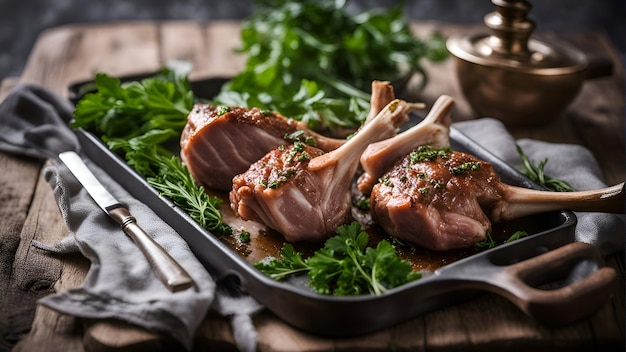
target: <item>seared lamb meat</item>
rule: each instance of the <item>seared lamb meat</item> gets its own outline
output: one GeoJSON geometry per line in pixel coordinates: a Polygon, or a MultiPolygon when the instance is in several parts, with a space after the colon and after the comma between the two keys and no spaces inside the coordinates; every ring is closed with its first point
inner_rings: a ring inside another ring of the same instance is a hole
{"type": "Polygon", "coordinates": [[[491,223],[483,209],[497,208],[502,200],[502,184],[490,164],[479,160],[470,155],[458,152],[451,152],[424,146],[406,155],[390,170],[382,176],[381,181],[373,187],[370,200],[372,218],[383,227],[388,234],[411,243],[433,250],[446,250],[467,247],[484,239],[487,232],[491,230],[491,223]]]}
{"type": "Polygon", "coordinates": [[[302,131],[301,139],[312,138],[320,149],[327,151],[335,149],[344,143],[344,140],[323,137],[306,128],[305,123],[286,118],[276,113],[267,112],[256,108],[230,107],[226,108],[207,104],[196,104],[188,117],[188,121],[181,135],[181,158],[196,181],[204,186],[218,190],[229,191],[232,187],[232,178],[246,169],[269,151],[285,143],[285,136],[292,135],[298,131],[302,131]]]}
{"type": "Polygon", "coordinates": [[[361,156],[360,159],[364,172],[359,178],[357,184],[360,191],[366,195],[370,193],[372,188],[382,174],[389,170],[394,164],[399,159],[418,146],[423,145],[429,145],[438,147],[450,145],[449,136],[449,128],[451,121],[450,115],[453,105],[453,100],[448,96],[443,95],[436,101],[426,117],[421,122],[404,132],[396,135],[392,138],[385,139],[369,145],[361,156]]]}
{"type": "Polygon", "coordinates": [[[231,206],[239,216],[245,220],[257,220],[278,231],[289,241],[304,241],[317,242],[325,240],[335,232],[336,228],[347,221],[351,212],[351,185],[359,164],[359,157],[367,145],[393,133],[398,126],[408,120],[407,113],[417,106],[400,100],[394,100],[389,104],[374,118],[360,129],[357,134],[336,150],[326,153],[316,148],[300,143],[272,150],[247,170],[233,179],[233,188],[230,194],[231,206]]]}
{"type": "MultiPolygon", "coordinates": [[[[290,143],[295,139],[313,141],[316,146],[326,152],[333,150],[345,143],[345,139],[337,139],[325,137],[308,129],[305,123],[284,117],[276,113],[269,113],[256,108],[249,109],[241,107],[220,107],[207,104],[196,104],[188,117],[188,121],[181,135],[181,159],[188,168],[195,180],[201,185],[218,190],[229,191],[232,187],[232,178],[245,170],[269,151],[283,144],[290,143]]],[[[371,113],[375,115],[394,98],[393,87],[387,82],[376,81],[372,83],[371,113]]]]}

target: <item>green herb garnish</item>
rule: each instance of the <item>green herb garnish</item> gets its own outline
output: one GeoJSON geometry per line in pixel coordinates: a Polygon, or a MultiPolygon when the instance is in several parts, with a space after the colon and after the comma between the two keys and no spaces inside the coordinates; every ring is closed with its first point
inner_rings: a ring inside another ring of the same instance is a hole
{"type": "Polygon", "coordinates": [[[452,167],[451,171],[453,175],[458,175],[469,172],[470,171],[475,171],[479,170],[481,166],[481,162],[466,162],[456,167],[452,167]]]}
{"type": "Polygon", "coordinates": [[[138,81],[123,83],[117,78],[101,73],[96,74],[95,81],[97,92],[87,94],[78,101],[74,114],[74,119],[70,125],[74,128],[83,128],[108,138],[123,138],[127,139],[144,134],[154,129],[171,129],[181,132],[187,121],[187,116],[193,107],[194,96],[186,76],[187,72],[178,72],[168,68],[163,68],[157,75],[138,81]]]}
{"type": "Polygon", "coordinates": [[[291,133],[285,134],[284,139],[288,141],[294,142],[298,141],[310,146],[317,146],[317,141],[312,136],[308,135],[305,131],[301,130],[297,130],[291,133]]]}
{"type": "Polygon", "coordinates": [[[474,249],[477,251],[481,251],[493,248],[496,246],[496,243],[489,232],[487,232],[484,240],[476,243],[474,245],[474,249]]]}
{"type": "Polygon", "coordinates": [[[251,236],[249,232],[247,231],[242,231],[239,236],[239,240],[243,243],[249,243],[251,240],[251,236]]]}
{"type": "Polygon", "coordinates": [[[224,106],[222,105],[217,107],[217,115],[220,116],[224,115],[225,114],[231,110],[232,109],[228,106],[224,106]]]}
{"type": "Polygon", "coordinates": [[[447,57],[445,42],[441,36],[435,35],[427,40],[420,40],[415,37],[403,12],[404,2],[401,1],[389,10],[374,10],[354,15],[347,10],[346,1],[338,0],[255,0],[255,13],[242,23],[240,52],[248,55],[245,69],[227,83],[215,99],[218,104],[257,107],[279,112],[283,115],[307,122],[310,127],[318,129],[353,128],[359,126],[369,111],[369,90],[373,79],[395,81],[406,73],[418,73],[426,76],[421,64],[422,60],[440,61],[447,57]]]}
{"type": "Polygon", "coordinates": [[[123,83],[118,79],[101,73],[96,75],[95,82],[96,92],[87,94],[77,103],[72,124],[74,128],[84,128],[93,132],[109,145],[110,149],[123,155],[128,165],[134,168],[153,187],[163,196],[167,197],[175,204],[187,213],[204,228],[225,233],[231,233],[230,227],[223,223],[219,209],[222,200],[208,195],[203,188],[198,186],[185,166],[164,145],[169,142],[178,140],[194,102],[194,96],[186,76],[186,72],[179,72],[165,67],[161,72],[154,76],[138,81],[123,83]]]}
{"type": "Polygon", "coordinates": [[[533,164],[524,153],[520,146],[516,144],[516,149],[522,160],[524,168],[524,174],[532,181],[545,188],[546,190],[560,192],[569,192],[576,191],[567,182],[559,179],[553,178],[545,174],[544,169],[548,161],[547,157],[537,165],[533,164]]]}
{"type": "Polygon", "coordinates": [[[512,242],[521,238],[524,237],[528,236],[528,233],[524,231],[517,231],[507,239],[504,243],[507,243],[512,242]]]}
{"type": "Polygon", "coordinates": [[[413,271],[409,262],[401,259],[396,255],[394,247],[387,241],[380,241],[376,248],[368,247],[369,237],[357,221],[351,224],[342,226],[337,229],[337,235],[327,240],[322,248],[306,259],[287,242],[283,247],[280,259],[270,258],[256,263],[255,267],[276,280],[282,280],[294,274],[301,273],[307,273],[310,279],[310,284],[317,293],[331,295],[358,295],[368,293],[378,295],[392,288],[420,278],[421,274],[413,271]]]}
{"type": "MultiPolygon", "coordinates": [[[[487,233],[485,239],[482,241],[474,244],[474,249],[477,251],[482,251],[493,248],[497,245],[495,241],[492,237],[490,233],[487,233]]],[[[502,243],[507,243],[512,242],[521,238],[528,236],[527,232],[523,231],[517,231],[513,234],[506,240],[502,243]]]]}
{"type": "Polygon", "coordinates": [[[124,152],[130,166],[134,168],[141,176],[145,177],[147,182],[162,195],[170,199],[173,203],[184,211],[202,227],[212,231],[216,230],[229,235],[233,231],[228,225],[222,222],[222,218],[219,208],[222,203],[220,198],[211,196],[205,192],[203,187],[197,185],[187,168],[182,164],[180,160],[158,144],[159,139],[166,140],[170,134],[175,134],[174,130],[153,130],[151,133],[128,140],[119,138],[106,140],[110,150],[124,152]]]}
{"type": "Polygon", "coordinates": [[[294,141],[293,146],[289,151],[286,161],[288,163],[292,163],[294,160],[298,162],[302,162],[307,161],[311,159],[310,155],[305,151],[305,143],[304,143],[300,141],[294,141]]]}
{"type": "Polygon", "coordinates": [[[448,158],[449,154],[451,151],[450,147],[437,148],[427,145],[423,145],[414,150],[410,152],[409,156],[411,165],[421,162],[426,161],[430,161],[434,160],[439,157],[444,158],[448,158]]]}

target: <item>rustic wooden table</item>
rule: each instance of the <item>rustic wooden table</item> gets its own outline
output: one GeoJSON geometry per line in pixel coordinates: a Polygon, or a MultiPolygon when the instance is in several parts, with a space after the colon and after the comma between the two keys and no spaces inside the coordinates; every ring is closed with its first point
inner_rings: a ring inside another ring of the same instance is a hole
{"type": "MultiPolygon", "coordinates": [[[[50,243],[68,235],[50,190],[40,175],[42,163],[26,158],[0,153],[0,315],[0,350],[8,350],[16,343],[14,351],[111,351],[176,350],[179,346],[164,337],[121,322],[82,320],[60,314],[36,304],[37,298],[80,285],[89,267],[88,261],[79,255],[58,256],[46,254],[30,245],[32,239],[50,243]]],[[[494,295],[486,294],[369,335],[343,339],[329,339],[295,330],[266,311],[253,319],[258,331],[259,351],[392,350],[440,351],[461,350],[559,351],[624,350],[624,267],[623,252],[606,258],[607,264],[617,270],[619,278],[612,297],[597,313],[585,320],[563,328],[549,329],[532,321],[509,302],[494,295]]],[[[18,82],[37,83],[65,96],[70,83],[92,79],[98,71],[120,76],[156,71],[172,58],[192,61],[195,66],[190,78],[230,77],[242,69],[245,59],[232,53],[239,41],[239,22],[224,21],[208,23],[178,22],[150,22],[68,26],[51,29],[41,34],[20,78],[2,81],[1,97],[18,82]]],[[[613,61],[614,70],[611,76],[587,82],[571,108],[551,124],[539,128],[510,130],[515,137],[528,137],[555,142],[586,145],[598,159],[607,183],[614,184],[624,181],[624,72],[621,59],[603,34],[581,33],[567,38],[586,52],[603,55],[613,61]]],[[[427,65],[431,79],[426,89],[416,93],[416,98],[430,104],[441,94],[448,94],[456,100],[454,119],[458,121],[477,117],[462,97],[453,74],[451,61],[436,65],[427,65]]],[[[226,320],[209,314],[199,330],[195,344],[196,351],[234,349],[232,333],[226,320]]],[[[436,23],[414,23],[414,29],[419,36],[436,29],[446,36],[479,28],[436,23]]]]}

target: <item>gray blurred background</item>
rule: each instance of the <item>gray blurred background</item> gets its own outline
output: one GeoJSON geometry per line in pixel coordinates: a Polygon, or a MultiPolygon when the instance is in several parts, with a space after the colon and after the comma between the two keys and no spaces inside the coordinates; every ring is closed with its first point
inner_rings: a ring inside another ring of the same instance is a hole
{"type": "MultiPolygon", "coordinates": [[[[202,22],[220,19],[242,19],[251,14],[254,8],[252,0],[85,0],[0,0],[0,79],[10,76],[19,76],[38,35],[46,28],[72,23],[109,22],[114,21],[188,19],[202,22]]],[[[625,23],[626,13],[624,0],[536,0],[531,2],[533,6],[530,17],[539,23],[537,31],[552,31],[563,34],[580,31],[602,31],[606,33],[623,56],[625,49],[625,23]]],[[[406,5],[407,17],[414,20],[435,20],[456,23],[482,23],[483,16],[494,9],[490,0],[407,0],[406,5]]],[[[375,7],[386,7],[395,2],[380,0],[346,0],[350,10],[357,12],[375,7]]]]}

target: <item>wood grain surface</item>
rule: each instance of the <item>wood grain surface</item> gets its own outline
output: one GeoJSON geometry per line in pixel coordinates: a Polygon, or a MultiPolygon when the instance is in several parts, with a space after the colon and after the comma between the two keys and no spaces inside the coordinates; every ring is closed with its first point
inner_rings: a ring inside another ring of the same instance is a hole
{"type": "MultiPolygon", "coordinates": [[[[49,244],[68,235],[49,188],[41,176],[43,162],[0,153],[0,325],[1,331],[0,350],[29,351],[172,351],[182,348],[167,337],[116,320],[94,321],[66,316],[36,304],[38,298],[81,285],[90,263],[80,255],[52,255],[30,246],[33,238],[49,244]]],[[[505,299],[491,294],[485,294],[371,334],[352,338],[330,339],[296,330],[265,311],[254,317],[260,351],[317,351],[340,350],[483,351],[624,351],[624,267],[623,252],[607,258],[607,264],[617,270],[619,278],[610,301],[590,318],[562,328],[549,329],[531,320],[505,299]]],[[[190,78],[231,77],[243,67],[246,58],[233,53],[239,42],[239,23],[227,21],[200,23],[182,22],[143,22],[78,25],[53,28],[41,34],[26,64],[22,77],[1,82],[0,98],[16,84],[27,82],[39,84],[67,97],[69,84],[92,79],[98,71],[118,76],[153,72],[172,59],[192,61],[194,68],[190,78]]],[[[624,72],[621,60],[605,36],[599,33],[581,33],[567,39],[587,52],[602,55],[613,63],[613,73],[609,76],[588,81],[569,110],[553,122],[539,128],[510,130],[514,136],[534,138],[554,142],[586,145],[597,158],[607,182],[612,185],[625,180],[624,116],[624,72]]],[[[450,60],[440,64],[426,64],[430,79],[425,90],[416,92],[417,80],[412,81],[407,96],[431,105],[440,94],[448,94],[456,100],[455,121],[477,118],[460,93],[450,60]]],[[[193,351],[236,350],[228,320],[209,313],[198,332],[193,351]]],[[[413,24],[416,34],[422,36],[438,29],[444,36],[478,30],[477,26],[461,26],[430,22],[413,24]]]]}

